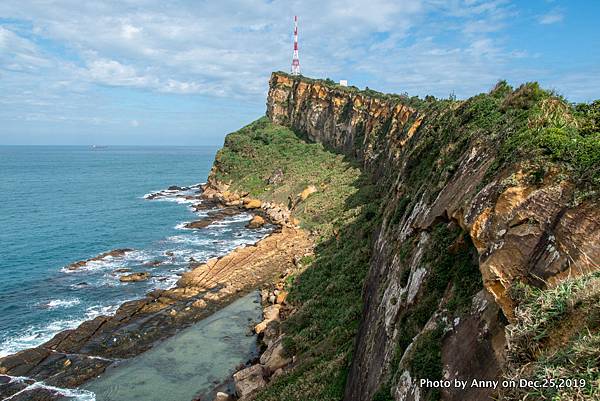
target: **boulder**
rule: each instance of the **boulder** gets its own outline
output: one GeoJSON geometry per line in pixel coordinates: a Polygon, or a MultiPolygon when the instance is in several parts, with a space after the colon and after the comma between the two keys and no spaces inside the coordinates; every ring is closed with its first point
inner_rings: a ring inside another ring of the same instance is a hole
{"type": "Polygon", "coordinates": [[[269,323],[273,321],[278,321],[280,317],[279,314],[281,305],[276,304],[266,307],[263,312],[263,320],[255,326],[255,333],[258,334],[262,333],[266,328],[269,323]]]}
{"type": "Polygon", "coordinates": [[[260,360],[261,365],[266,369],[269,374],[274,372],[286,366],[293,361],[292,359],[286,355],[282,342],[283,336],[280,336],[277,340],[273,342],[269,348],[261,355],[260,360]]]}
{"type": "Polygon", "coordinates": [[[233,375],[236,393],[240,400],[248,397],[258,390],[266,386],[266,382],[263,376],[263,370],[262,366],[257,364],[249,367],[238,372],[233,375]]]}
{"type": "Polygon", "coordinates": [[[207,302],[206,301],[202,299],[197,299],[199,300],[194,301],[192,305],[195,308],[204,308],[207,306],[207,302]]]}
{"type": "Polygon", "coordinates": [[[271,344],[277,340],[281,334],[280,326],[281,326],[280,322],[275,320],[268,323],[266,327],[262,333],[262,341],[267,347],[271,347],[271,344]]]}
{"type": "Polygon", "coordinates": [[[277,293],[276,302],[277,304],[281,304],[285,303],[288,293],[287,291],[280,291],[278,295],[277,293]]]}
{"type": "Polygon", "coordinates": [[[310,185],[302,191],[299,195],[300,200],[303,201],[307,199],[310,195],[318,191],[315,185],[310,185]]]}
{"type": "Polygon", "coordinates": [[[230,395],[226,393],[222,392],[217,392],[215,397],[213,401],[230,401],[231,399],[230,395]]]}
{"type": "Polygon", "coordinates": [[[279,320],[279,315],[281,306],[279,305],[273,305],[266,307],[263,311],[263,315],[265,320],[269,320],[270,321],[275,320],[279,320]]]}
{"type": "Polygon", "coordinates": [[[255,215],[252,219],[246,226],[247,228],[254,229],[262,227],[265,223],[265,221],[261,216],[257,215],[255,215]]]}
{"type": "Polygon", "coordinates": [[[136,272],[138,273],[133,273],[121,276],[119,279],[122,282],[137,282],[147,280],[150,278],[150,273],[146,272],[136,272]]]}
{"type": "Polygon", "coordinates": [[[270,185],[276,185],[280,184],[283,180],[284,175],[282,169],[278,168],[279,169],[274,170],[270,177],[267,180],[267,184],[270,185]]]}
{"type": "Polygon", "coordinates": [[[245,199],[244,202],[244,208],[249,209],[253,209],[260,208],[262,204],[262,202],[258,199],[245,199]]]}

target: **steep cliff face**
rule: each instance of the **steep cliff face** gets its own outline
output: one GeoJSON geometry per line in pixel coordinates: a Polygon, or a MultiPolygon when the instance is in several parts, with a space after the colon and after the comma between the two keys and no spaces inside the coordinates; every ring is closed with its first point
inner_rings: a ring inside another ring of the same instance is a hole
{"type": "Polygon", "coordinates": [[[310,139],[359,161],[385,195],[381,209],[382,223],[378,228],[363,295],[364,308],[345,392],[345,400],[421,400],[425,399],[482,400],[495,393],[494,389],[470,387],[465,390],[434,389],[419,385],[419,379],[498,379],[506,364],[506,326],[513,322],[518,300],[511,294],[518,282],[542,288],[556,286],[561,280],[598,270],[600,258],[600,210],[597,199],[597,142],[591,143],[591,163],[588,155],[573,157],[558,152],[559,146],[550,141],[561,123],[578,127],[576,119],[559,101],[530,84],[515,90],[499,84],[492,92],[461,102],[429,99],[425,101],[338,86],[332,83],[274,73],[271,79],[266,115],[275,123],[287,126],[310,139]]]}

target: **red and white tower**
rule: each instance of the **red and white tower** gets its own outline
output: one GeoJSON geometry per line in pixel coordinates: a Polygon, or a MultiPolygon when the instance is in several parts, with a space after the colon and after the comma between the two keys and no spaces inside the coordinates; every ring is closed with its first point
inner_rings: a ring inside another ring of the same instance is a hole
{"type": "Polygon", "coordinates": [[[300,65],[298,51],[298,19],[296,15],[294,18],[294,47],[292,63],[291,72],[292,75],[300,75],[300,65]]]}

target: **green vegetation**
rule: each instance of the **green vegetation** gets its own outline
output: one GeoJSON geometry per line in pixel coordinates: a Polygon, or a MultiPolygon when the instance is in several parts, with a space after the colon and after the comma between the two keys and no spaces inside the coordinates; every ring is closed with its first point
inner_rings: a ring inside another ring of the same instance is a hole
{"type": "Polygon", "coordinates": [[[549,170],[550,162],[559,162],[566,167],[567,172],[579,186],[587,186],[597,191],[600,186],[600,130],[597,122],[598,116],[598,101],[591,105],[570,105],[562,99],[547,92],[542,92],[536,84],[529,84],[521,88],[504,100],[505,108],[509,107],[515,102],[514,98],[522,97],[528,99],[529,109],[527,124],[507,138],[501,149],[501,158],[505,160],[521,159],[528,158],[533,160],[532,165],[539,169],[549,170]],[[528,91],[524,90],[531,87],[535,88],[528,91]],[[535,97],[530,92],[536,93],[535,97]]]}
{"type": "Polygon", "coordinates": [[[411,205],[400,204],[391,222],[399,222],[405,210],[410,211],[422,193],[426,191],[426,199],[433,199],[457,170],[459,160],[473,143],[483,144],[482,148],[492,156],[496,153],[495,161],[489,169],[484,185],[501,170],[514,163],[518,163],[529,176],[531,183],[539,185],[547,175],[557,180],[567,178],[576,184],[579,198],[600,195],[600,100],[589,104],[572,105],[559,96],[540,88],[537,83],[526,83],[514,91],[505,81],[501,81],[488,93],[483,93],[463,101],[440,100],[430,97],[414,105],[425,118],[421,126],[422,134],[414,137],[407,145],[404,186],[405,197],[412,200],[411,205]]]}
{"type": "Polygon", "coordinates": [[[257,400],[340,400],[343,394],[353,343],[361,316],[362,304],[361,292],[371,256],[373,231],[379,224],[379,194],[360,173],[359,169],[341,156],[327,151],[320,145],[304,141],[287,128],[275,125],[263,118],[227,136],[225,146],[218,154],[216,160],[216,178],[224,182],[232,181],[232,190],[247,191],[261,199],[285,203],[309,185],[315,185],[319,191],[298,204],[294,212],[301,220],[304,227],[318,233],[315,256],[302,258],[301,263],[309,267],[289,281],[291,286],[288,300],[298,310],[282,324],[286,335],[284,342],[286,351],[297,356],[300,362],[293,371],[277,379],[264,391],[258,395],[257,400]],[[270,185],[266,182],[275,169],[282,169],[283,175],[278,183],[270,185]]]}
{"type": "Polygon", "coordinates": [[[340,230],[338,238],[331,237],[318,245],[316,251],[316,258],[312,265],[297,278],[290,292],[291,302],[300,309],[283,323],[283,328],[286,335],[284,345],[287,351],[298,356],[300,363],[292,372],[276,379],[266,390],[259,394],[256,400],[269,400],[273,401],[286,400],[342,400],[354,340],[361,316],[362,304],[361,290],[368,269],[372,246],[372,232],[377,223],[375,219],[367,220],[368,211],[377,208],[373,205],[374,199],[370,198],[371,194],[365,193],[358,195],[351,206],[362,209],[359,215],[340,230]]]}
{"type": "Polygon", "coordinates": [[[506,389],[499,398],[506,401],[528,399],[562,401],[599,399],[600,393],[600,271],[580,277],[566,280],[555,288],[543,290],[525,285],[516,285],[511,295],[518,304],[515,313],[516,322],[508,328],[508,352],[509,364],[505,375],[506,379],[522,379],[535,380],[554,379],[560,384],[559,379],[577,380],[580,385],[585,380],[585,385],[559,387],[506,389]]]}
{"type": "MultiPolygon", "coordinates": [[[[502,80],[491,91],[463,101],[428,98],[424,100],[336,85],[332,80],[313,80],[303,77],[290,77],[295,80],[316,82],[339,91],[356,93],[416,107],[424,119],[417,133],[404,145],[401,169],[391,174],[380,171],[374,173],[383,175],[375,187],[351,159],[329,152],[320,144],[309,143],[287,128],[275,125],[263,118],[227,136],[225,146],[216,157],[216,179],[232,183],[232,189],[266,200],[290,204],[303,189],[312,184],[319,190],[295,207],[294,214],[301,219],[302,226],[316,234],[317,245],[315,257],[302,262],[308,268],[286,280],[290,290],[289,299],[296,311],[283,324],[286,352],[298,356],[298,363],[290,373],[280,376],[258,395],[257,400],[338,400],[342,397],[362,307],[361,293],[372,252],[373,233],[380,228],[384,212],[391,230],[397,229],[419,201],[432,202],[456,172],[462,159],[476,143],[484,157],[496,159],[487,172],[484,185],[501,172],[510,174],[518,164],[531,184],[568,179],[577,185],[576,199],[597,196],[600,192],[600,101],[589,104],[572,105],[553,93],[542,90],[537,83],[525,84],[515,90],[502,80]],[[269,180],[279,169],[284,173],[278,180],[269,180]],[[393,196],[385,191],[395,185],[393,196]]],[[[580,282],[575,280],[547,292],[520,286],[518,320],[511,333],[510,367],[506,377],[558,377],[568,375],[588,379],[588,386],[576,393],[566,389],[531,392],[517,390],[502,395],[506,400],[527,399],[561,400],[581,399],[580,394],[598,397],[599,335],[600,317],[598,276],[580,282]],[[556,337],[565,339],[559,344],[554,344],[556,337]]],[[[422,266],[427,272],[416,301],[408,307],[400,308],[396,349],[390,368],[374,400],[391,401],[391,390],[398,378],[400,360],[414,338],[419,336],[402,362],[414,378],[440,379],[442,375],[441,344],[444,334],[443,317],[449,319],[463,315],[470,307],[473,297],[483,287],[475,249],[469,237],[455,223],[445,221],[434,225],[422,259],[422,266]],[[439,316],[423,331],[432,316],[439,316]]],[[[386,117],[374,122],[367,132],[363,121],[355,127],[354,154],[368,151],[375,155],[392,141],[405,135],[417,116],[413,114],[397,138],[391,138],[392,120],[386,117]]],[[[399,281],[406,287],[411,273],[408,263],[418,241],[416,234],[395,246],[401,267],[399,281]]],[[[342,123],[353,115],[352,103],[346,102],[337,123],[342,123]]],[[[431,389],[424,394],[425,400],[438,400],[441,393],[431,389]]],[[[512,175],[502,180],[501,185],[517,185],[517,179],[512,175]]],[[[391,298],[393,304],[404,300],[391,298]]]]}
{"type": "Polygon", "coordinates": [[[225,138],[225,145],[217,154],[215,163],[217,167],[216,178],[224,183],[231,182],[233,190],[250,192],[251,196],[286,205],[311,184],[319,190],[295,208],[294,213],[301,221],[302,227],[311,230],[318,230],[324,235],[332,231],[336,224],[335,221],[352,217],[357,211],[346,206],[345,201],[357,191],[357,187],[361,185],[359,168],[342,156],[329,152],[320,144],[304,142],[288,128],[273,124],[265,116],[225,138]],[[277,183],[269,185],[268,180],[276,170],[281,170],[283,174],[277,183]]]}
{"type": "Polygon", "coordinates": [[[342,86],[331,79],[328,78],[324,79],[317,79],[304,76],[294,76],[282,71],[278,71],[277,74],[288,77],[290,79],[296,81],[301,81],[309,83],[317,83],[323,86],[342,92],[356,94],[360,94],[364,96],[395,102],[400,102],[405,105],[412,106],[420,105],[425,102],[417,96],[409,97],[408,94],[395,94],[385,93],[373,90],[367,87],[363,90],[362,90],[355,86],[342,86]]]}
{"type": "MultiPolygon", "coordinates": [[[[419,336],[415,343],[413,353],[411,357],[411,364],[410,368],[412,377],[419,378],[429,378],[433,380],[442,380],[442,364],[441,360],[442,346],[442,339],[444,332],[444,325],[438,324],[435,329],[426,332],[419,336]]],[[[430,400],[439,400],[441,396],[440,389],[430,389],[426,397],[430,400]]]]}

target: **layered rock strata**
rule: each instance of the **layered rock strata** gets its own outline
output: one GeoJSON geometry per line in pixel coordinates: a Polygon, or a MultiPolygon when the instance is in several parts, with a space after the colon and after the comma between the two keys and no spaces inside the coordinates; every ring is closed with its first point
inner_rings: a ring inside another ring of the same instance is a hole
{"type": "MultiPolygon", "coordinates": [[[[540,179],[532,180],[524,163],[504,164],[490,176],[489,172],[497,157],[498,148],[493,136],[473,135],[449,167],[445,167],[437,182],[414,180],[420,166],[412,154],[418,150],[424,158],[431,158],[431,170],[443,165],[444,158],[456,150],[456,143],[436,144],[430,154],[425,151],[431,131],[443,129],[443,113],[461,118],[460,103],[445,111],[426,111],[410,106],[410,99],[401,96],[385,95],[341,87],[328,82],[274,73],[271,78],[266,112],[271,121],[290,127],[299,134],[359,161],[388,196],[384,202],[383,222],[378,233],[364,294],[365,305],[346,391],[345,400],[371,400],[385,382],[391,383],[395,400],[418,400],[424,397],[408,361],[417,348],[435,333],[439,323],[452,317],[448,310],[456,284],[449,283],[445,295],[440,297],[430,320],[414,338],[403,338],[409,320],[426,297],[423,286],[434,270],[426,254],[437,245],[431,241],[431,232],[440,229],[462,232],[479,271],[485,289],[472,296],[468,310],[453,322],[443,324],[445,331],[440,334],[443,377],[499,378],[504,361],[504,328],[512,317],[514,306],[509,295],[510,287],[518,281],[539,286],[551,286],[563,279],[599,269],[600,256],[600,209],[594,198],[575,203],[576,185],[557,170],[548,169],[540,179]],[[398,356],[398,344],[403,344],[398,356]]],[[[490,396],[490,389],[475,389],[466,393],[444,391],[444,399],[480,400],[490,396]]]]}

